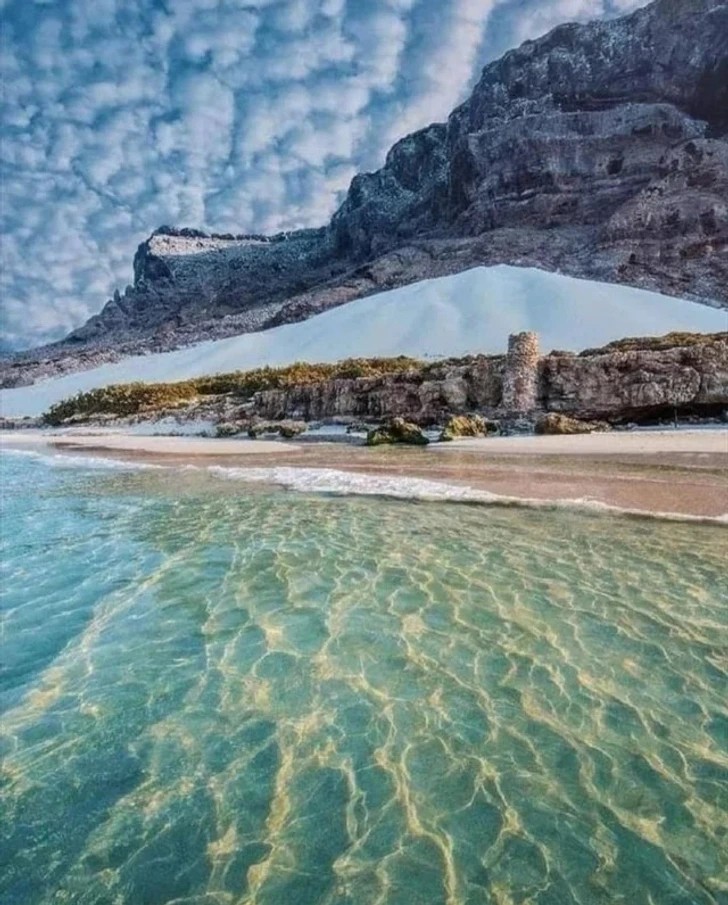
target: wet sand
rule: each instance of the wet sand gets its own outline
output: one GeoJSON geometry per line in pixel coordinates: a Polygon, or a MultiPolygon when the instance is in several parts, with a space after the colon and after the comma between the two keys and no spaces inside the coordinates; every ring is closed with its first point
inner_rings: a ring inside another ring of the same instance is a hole
{"type": "Polygon", "coordinates": [[[419,478],[523,500],[597,502],[627,510],[714,518],[728,515],[728,430],[639,431],[579,436],[493,438],[434,444],[426,448],[395,447],[371,449],[343,444],[183,437],[138,436],[120,433],[78,434],[42,432],[10,433],[0,436],[0,445],[29,448],[50,447],[56,452],[79,453],[160,464],[258,468],[282,467],[309,469],[325,469],[384,477],[419,478]]]}
{"type": "Polygon", "coordinates": [[[0,446],[30,447],[51,446],[59,450],[68,449],[98,452],[103,451],[154,455],[169,455],[177,457],[222,456],[254,454],[270,454],[299,448],[294,444],[287,444],[277,441],[228,438],[214,438],[153,435],[145,436],[112,431],[75,433],[69,432],[30,431],[9,433],[0,437],[0,446]]]}

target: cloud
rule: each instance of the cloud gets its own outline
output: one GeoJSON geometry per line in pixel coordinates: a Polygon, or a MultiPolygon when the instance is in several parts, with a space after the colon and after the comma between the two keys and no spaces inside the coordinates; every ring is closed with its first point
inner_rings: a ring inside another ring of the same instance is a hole
{"type": "Polygon", "coordinates": [[[569,21],[580,21],[607,16],[614,13],[624,14],[645,3],[640,0],[591,0],[540,0],[540,2],[529,4],[519,19],[515,29],[516,43],[542,35],[561,23],[569,21]]]}
{"type": "Polygon", "coordinates": [[[108,296],[131,280],[131,260],[137,244],[162,222],[239,232],[273,231],[323,224],[336,207],[355,172],[380,166],[390,144],[408,132],[443,118],[465,97],[483,64],[509,46],[567,19],[616,14],[643,4],[640,0],[267,0],[57,0],[3,0],[4,33],[0,57],[4,134],[0,149],[1,302],[4,346],[20,347],[59,338],[101,308],[108,296]]]}
{"type": "Polygon", "coordinates": [[[647,0],[497,0],[491,20],[491,26],[486,37],[485,54],[493,59],[523,41],[538,38],[564,22],[581,22],[624,15],[646,5],[647,0]]]}

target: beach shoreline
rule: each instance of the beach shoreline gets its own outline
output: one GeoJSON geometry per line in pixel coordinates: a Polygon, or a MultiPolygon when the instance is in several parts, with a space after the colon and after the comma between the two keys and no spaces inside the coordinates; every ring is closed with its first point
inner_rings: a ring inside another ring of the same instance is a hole
{"type": "Polygon", "coordinates": [[[8,432],[0,435],[0,448],[23,449],[53,455],[74,455],[169,467],[200,467],[237,477],[264,480],[269,473],[269,484],[282,483],[281,474],[293,489],[334,487],[340,492],[377,489],[394,494],[412,484],[427,496],[448,498],[448,488],[459,498],[467,498],[466,491],[512,502],[592,505],[645,514],[716,519],[728,515],[728,430],[718,429],[619,432],[578,436],[525,436],[462,440],[416,449],[405,447],[370,448],[340,444],[197,437],[144,436],[112,431],[48,431],[8,432]]]}

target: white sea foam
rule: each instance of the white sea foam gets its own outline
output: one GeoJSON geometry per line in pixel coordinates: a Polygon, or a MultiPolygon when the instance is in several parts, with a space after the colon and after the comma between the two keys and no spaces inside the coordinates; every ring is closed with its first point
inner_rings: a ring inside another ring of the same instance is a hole
{"type": "Polygon", "coordinates": [[[207,473],[219,479],[282,487],[294,492],[343,496],[370,496],[426,502],[454,502],[523,509],[564,509],[670,521],[728,525],[728,513],[714,517],[662,511],[650,511],[616,506],[589,498],[555,499],[528,498],[498,494],[480,488],[400,475],[377,475],[333,469],[283,466],[273,467],[239,467],[187,465],[163,465],[87,455],[75,455],[14,448],[2,448],[3,454],[34,457],[55,468],[72,468],[98,470],[140,471],[145,470],[207,473]]]}
{"type": "Polygon", "coordinates": [[[72,468],[96,470],[129,471],[152,470],[163,469],[167,466],[158,465],[151,463],[138,462],[83,454],[77,455],[59,452],[55,453],[47,449],[40,450],[1,446],[0,455],[17,456],[27,457],[39,460],[50,467],[57,468],[72,468]]]}
{"type": "Polygon", "coordinates": [[[209,473],[224,478],[250,482],[275,484],[298,492],[349,495],[385,496],[409,499],[436,500],[462,500],[472,502],[492,502],[500,497],[487,491],[413,477],[374,475],[328,468],[282,467],[246,468],[208,466],[209,473]]]}
{"type": "Polygon", "coordinates": [[[413,477],[372,475],[325,468],[272,467],[266,468],[242,468],[218,466],[208,466],[206,470],[217,477],[245,482],[274,484],[298,492],[340,495],[378,496],[409,500],[457,502],[506,507],[538,509],[576,509],[643,518],[715,524],[728,524],[728,513],[717,517],[708,517],[669,512],[653,512],[616,506],[588,498],[551,500],[500,495],[482,489],[413,477]]]}

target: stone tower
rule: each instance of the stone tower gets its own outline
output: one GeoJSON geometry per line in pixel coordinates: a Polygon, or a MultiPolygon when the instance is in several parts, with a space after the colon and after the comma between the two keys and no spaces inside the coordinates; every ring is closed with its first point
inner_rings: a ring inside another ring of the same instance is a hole
{"type": "Polygon", "coordinates": [[[510,335],[503,379],[502,408],[511,412],[524,413],[532,411],[537,407],[538,393],[538,365],[539,357],[538,336],[533,332],[524,332],[510,335]]]}

